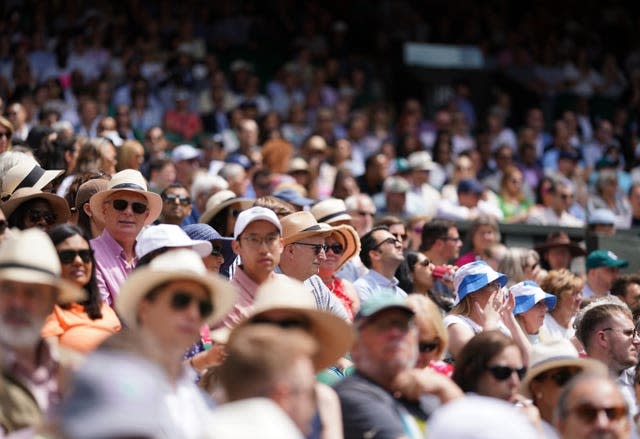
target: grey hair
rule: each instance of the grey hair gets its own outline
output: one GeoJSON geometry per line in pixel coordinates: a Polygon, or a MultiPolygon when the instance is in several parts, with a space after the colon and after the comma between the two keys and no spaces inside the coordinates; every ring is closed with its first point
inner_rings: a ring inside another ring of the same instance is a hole
{"type": "Polygon", "coordinates": [[[369,195],[360,193],[361,194],[355,194],[348,197],[345,200],[344,199],[347,211],[354,211],[359,209],[359,204],[361,200],[366,200],[373,207],[375,212],[376,208],[372,199],[369,195]]]}
{"type": "Polygon", "coordinates": [[[529,260],[539,261],[539,255],[535,250],[521,247],[515,247],[511,248],[508,248],[505,254],[501,260],[498,267],[498,271],[508,276],[508,282],[507,286],[511,286],[524,280],[524,268],[529,260]]]}
{"type": "Polygon", "coordinates": [[[215,188],[219,190],[226,190],[229,186],[227,181],[222,177],[218,175],[212,175],[203,171],[202,173],[197,173],[193,181],[191,188],[191,197],[194,201],[201,193],[208,193],[215,188]]]}
{"type": "Polygon", "coordinates": [[[236,163],[227,163],[219,170],[218,175],[228,181],[231,179],[234,179],[240,176],[244,172],[244,168],[240,165],[236,163]]]}

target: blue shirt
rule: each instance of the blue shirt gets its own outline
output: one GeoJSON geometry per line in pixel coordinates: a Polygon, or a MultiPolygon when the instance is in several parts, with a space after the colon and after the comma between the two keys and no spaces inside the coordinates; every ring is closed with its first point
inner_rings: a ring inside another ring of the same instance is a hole
{"type": "Polygon", "coordinates": [[[393,291],[397,296],[403,298],[407,296],[407,293],[398,286],[399,281],[394,276],[392,279],[388,279],[378,272],[370,268],[369,272],[357,279],[354,285],[358,293],[358,294],[362,304],[369,299],[383,292],[393,291]]]}

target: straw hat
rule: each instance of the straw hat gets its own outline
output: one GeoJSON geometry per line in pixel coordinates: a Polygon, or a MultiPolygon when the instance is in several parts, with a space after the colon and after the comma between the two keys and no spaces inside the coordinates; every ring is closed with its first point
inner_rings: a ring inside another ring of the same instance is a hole
{"type": "Polygon", "coordinates": [[[9,169],[3,177],[2,182],[1,193],[12,194],[15,190],[26,187],[31,187],[40,190],[48,184],[54,179],[64,172],[63,170],[46,170],[39,166],[34,159],[26,158],[18,164],[9,169]]]}
{"type": "Polygon", "coordinates": [[[341,267],[353,257],[359,254],[361,246],[359,237],[355,229],[349,225],[340,225],[338,226],[334,226],[331,236],[344,246],[344,251],[338,261],[335,272],[339,271],[341,267]]]}
{"type": "Polygon", "coordinates": [[[583,248],[571,240],[567,234],[563,232],[552,232],[547,236],[546,241],[542,244],[535,246],[534,249],[539,253],[541,257],[549,250],[553,248],[565,247],[568,248],[572,257],[586,256],[586,252],[583,248]]]}
{"type": "Polygon", "coordinates": [[[322,222],[330,224],[341,221],[351,221],[352,217],[347,212],[346,205],[343,200],[335,198],[329,198],[315,204],[311,209],[311,212],[318,222],[322,222]]]}
{"type": "Polygon", "coordinates": [[[137,313],[140,303],[148,293],[157,287],[168,282],[180,280],[186,280],[193,281],[203,286],[207,291],[214,306],[214,310],[207,322],[212,325],[224,317],[233,306],[235,302],[237,294],[229,282],[227,282],[217,275],[209,274],[200,256],[192,250],[180,249],[167,252],[153,259],[149,264],[134,271],[126,280],[121,287],[120,292],[116,300],[116,309],[128,328],[138,328],[137,313]]]}
{"type": "Polygon", "coordinates": [[[596,374],[606,376],[608,373],[606,366],[599,361],[585,358],[580,358],[576,349],[570,341],[565,339],[554,339],[546,343],[534,344],[530,352],[529,367],[520,385],[520,393],[524,396],[530,398],[532,397],[530,386],[531,381],[537,376],[546,371],[562,367],[577,367],[585,371],[596,374]]]}
{"type": "Polygon", "coordinates": [[[314,236],[326,237],[332,233],[333,228],[327,224],[323,223],[318,223],[312,214],[307,211],[301,211],[283,217],[280,221],[282,228],[282,233],[284,241],[284,246],[300,240],[314,236]]]}
{"type": "Polygon", "coordinates": [[[146,198],[148,205],[149,213],[144,224],[146,225],[150,224],[157,219],[161,212],[163,203],[161,198],[158,194],[148,191],[146,181],[139,171],[131,169],[125,169],[113,175],[112,179],[108,183],[107,189],[96,193],[90,199],[90,205],[93,216],[99,221],[104,222],[104,215],[102,210],[102,206],[107,198],[113,194],[120,191],[124,191],[141,194],[146,198]]]}
{"type": "Polygon", "coordinates": [[[313,362],[316,370],[321,370],[333,364],[350,349],[354,341],[354,333],[350,324],[328,311],[317,309],[313,294],[310,289],[300,282],[285,276],[279,276],[261,285],[256,292],[256,298],[249,315],[238,327],[242,327],[256,320],[264,313],[268,311],[287,311],[298,314],[308,320],[310,325],[309,332],[318,343],[319,349],[313,358],[313,362]]]}
{"type": "Polygon", "coordinates": [[[55,194],[48,192],[42,192],[41,190],[31,187],[25,187],[16,190],[6,202],[2,206],[2,210],[7,218],[11,216],[19,206],[33,199],[42,199],[48,202],[56,215],[55,224],[65,223],[70,218],[70,209],[65,199],[55,194]]]}
{"type": "Polygon", "coordinates": [[[205,211],[200,217],[198,223],[208,223],[221,211],[225,208],[235,203],[239,203],[241,206],[241,210],[247,209],[253,205],[253,200],[246,198],[238,198],[235,193],[229,190],[224,190],[217,192],[207,200],[205,211]]]}
{"type": "Polygon", "coordinates": [[[4,279],[24,283],[32,283],[52,286],[58,291],[57,299],[58,303],[78,302],[86,299],[86,292],[73,283],[61,278],[61,267],[57,251],[46,233],[37,228],[32,228],[22,231],[16,230],[0,245],[0,279],[4,279]]]}

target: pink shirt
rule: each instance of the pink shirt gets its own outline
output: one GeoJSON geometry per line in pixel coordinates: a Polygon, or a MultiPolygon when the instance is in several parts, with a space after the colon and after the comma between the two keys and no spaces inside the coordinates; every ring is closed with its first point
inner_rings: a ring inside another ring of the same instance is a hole
{"type": "Polygon", "coordinates": [[[94,256],[96,267],[96,281],[104,303],[113,306],[121,285],[136,266],[137,262],[137,258],[134,259],[131,264],[128,263],[123,248],[115,240],[106,229],[100,236],[91,240],[90,245],[94,252],[94,256]]]}

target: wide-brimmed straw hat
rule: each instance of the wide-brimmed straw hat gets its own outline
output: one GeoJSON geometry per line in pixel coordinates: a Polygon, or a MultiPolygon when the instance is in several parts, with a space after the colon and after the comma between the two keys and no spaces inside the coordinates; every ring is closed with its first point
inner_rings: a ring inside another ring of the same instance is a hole
{"type": "Polygon", "coordinates": [[[55,194],[48,192],[42,192],[41,190],[31,187],[24,187],[16,190],[11,196],[1,207],[4,214],[8,219],[12,215],[19,206],[31,200],[38,199],[42,199],[48,202],[56,216],[55,224],[65,223],[70,218],[70,209],[65,199],[55,194]]]}
{"type": "Polygon", "coordinates": [[[15,230],[0,246],[0,279],[24,283],[32,283],[53,286],[57,291],[57,302],[61,304],[86,300],[86,292],[71,282],[61,278],[61,266],[56,249],[46,233],[37,228],[31,228],[23,231],[15,230]]]}
{"type": "Polygon", "coordinates": [[[157,219],[162,210],[163,203],[161,198],[158,194],[148,191],[146,181],[139,171],[131,169],[125,169],[113,175],[112,179],[110,180],[106,190],[98,192],[90,198],[90,205],[92,214],[99,221],[104,222],[104,216],[102,208],[104,201],[114,193],[122,191],[137,193],[145,197],[147,201],[149,212],[144,224],[146,225],[150,224],[157,219]]]}
{"type": "Polygon", "coordinates": [[[2,183],[1,192],[4,194],[11,194],[18,189],[28,187],[32,187],[40,190],[65,171],[61,170],[46,170],[39,166],[35,160],[26,157],[20,163],[9,169],[2,178],[2,183]]]}
{"type": "Polygon", "coordinates": [[[259,321],[260,316],[269,311],[286,311],[300,315],[309,323],[309,333],[317,341],[319,349],[313,358],[314,368],[319,371],[333,364],[350,349],[354,341],[354,333],[351,325],[339,317],[328,311],[317,309],[313,294],[309,288],[299,281],[283,276],[279,276],[261,285],[256,292],[256,298],[247,318],[240,323],[239,327],[259,321]]]}
{"type": "Polygon", "coordinates": [[[207,322],[211,325],[223,318],[235,304],[237,294],[230,283],[226,281],[219,276],[208,273],[201,257],[194,250],[184,249],[170,251],[155,258],[149,264],[134,271],[126,280],[121,287],[120,292],[116,300],[116,308],[122,319],[129,328],[138,328],[137,314],[139,305],[146,295],[159,286],[168,282],[185,280],[195,282],[204,287],[209,295],[214,309],[207,322]]]}
{"type": "Polygon", "coordinates": [[[334,228],[324,223],[318,223],[312,214],[307,211],[301,211],[283,217],[280,221],[282,228],[282,234],[285,245],[313,236],[318,236],[325,237],[331,234],[334,228]]]}
{"type": "Polygon", "coordinates": [[[577,367],[584,371],[604,376],[608,374],[606,366],[599,361],[585,358],[580,358],[576,349],[570,341],[565,339],[554,339],[549,342],[534,344],[530,352],[529,367],[524,378],[522,379],[520,387],[520,394],[531,399],[532,395],[530,388],[530,384],[533,379],[540,374],[552,369],[564,367],[577,367]]]}
{"type": "Polygon", "coordinates": [[[344,221],[352,221],[352,216],[347,213],[346,205],[343,200],[335,198],[329,198],[319,202],[312,206],[311,212],[318,222],[323,222],[331,225],[337,222],[344,221]]]}
{"type": "Polygon", "coordinates": [[[551,232],[547,237],[545,243],[535,246],[534,249],[540,254],[541,258],[548,250],[554,248],[564,247],[568,248],[572,257],[586,256],[586,251],[576,243],[572,241],[566,233],[562,232],[551,232]]]}
{"type": "Polygon", "coordinates": [[[349,225],[341,225],[337,226],[334,226],[331,235],[337,241],[343,246],[344,250],[337,263],[335,271],[339,271],[341,267],[353,257],[359,254],[361,246],[359,237],[355,229],[349,225]]]}
{"type": "Polygon", "coordinates": [[[209,223],[220,211],[229,206],[236,203],[240,203],[241,210],[245,210],[253,205],[253,200],[246,198],[237,197],[235,193],[229,190],[222,190],[209,197],[206,204],[205,212],[199,217],[199,223],[209,223]]]}

